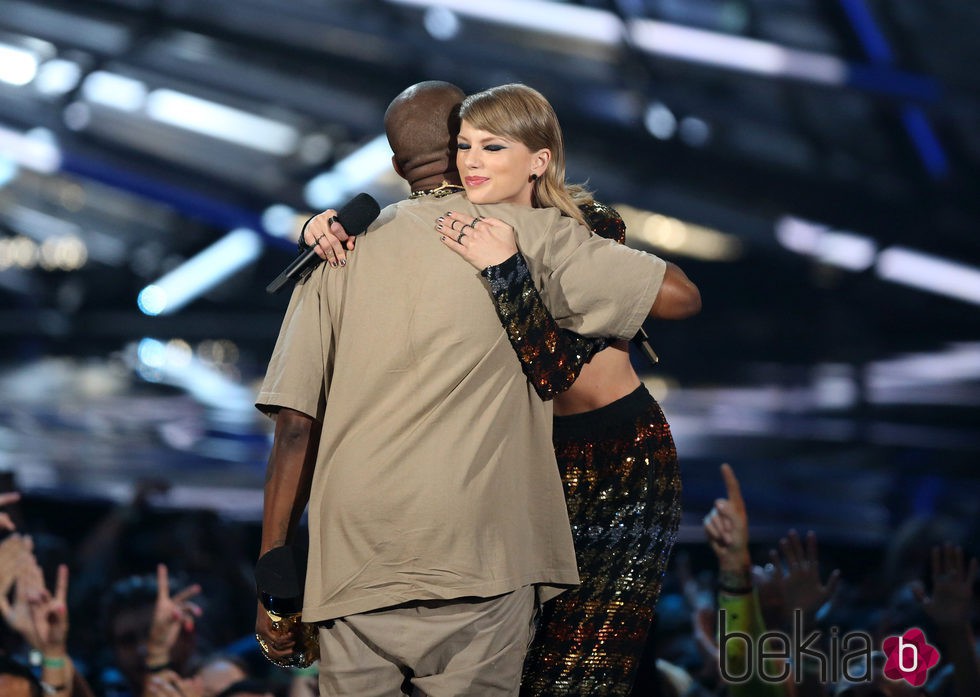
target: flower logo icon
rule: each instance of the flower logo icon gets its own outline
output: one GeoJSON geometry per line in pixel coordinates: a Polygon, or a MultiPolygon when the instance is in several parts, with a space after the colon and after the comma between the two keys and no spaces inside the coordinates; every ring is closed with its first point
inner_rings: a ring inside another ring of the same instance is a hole
{"type": "Polygon", "coordinates": [[[911,628],[902,635],[888,637],[883,641],[882,649],[886,656],[884,671],[885,676],[892,680],[904,680],[914,687],[918,687],[925,683],[928,671],[939,662],[940,656],[936,648],[927,643],[924,633],[919,628],[911,628]]]}

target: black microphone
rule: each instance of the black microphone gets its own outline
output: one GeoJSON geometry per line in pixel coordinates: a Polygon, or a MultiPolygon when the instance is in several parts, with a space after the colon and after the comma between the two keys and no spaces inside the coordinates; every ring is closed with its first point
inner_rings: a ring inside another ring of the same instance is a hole
{"type": "Polygon", "coordinates": [[[260,635],[256,635],[260,648],[267,659],[280,667],[289,668],[306,668],[320,656],[318,629],[316,623],[303,623],[301,617],[307,562],[307,548],[290,545],[284,545],[270,550],[260,557],[255,567],[256,589],[261,603],[276,629],[293,635],[296,645],[290,654],[282,658],[275,657],[270,654],[268,645],[260,635]]]}
{"type": "MultiPolygon", "coordinates": [[[[380,206],[374,198],[366,193],[360,193],[339,209],[336,218],[343,226],[348,235],[354,236],[363,233],[368,227],[380,214],[380,206]]],[[[266,293],[273,294],[279,292],[287,282],[298,280],[304,277],[323,260],[316,254],[315,247],[311,247],[303,252],[275,279],[266,288],[266,293]]]]}
{"type": "Polygon", "coordinates": [[[269,611],[281,616],[301,613],[302,609],[307,563],[306,551],[299,546],[285,545],[270,550],[260,557],[255,567],[256,588],[263,606],[269,611]]]}

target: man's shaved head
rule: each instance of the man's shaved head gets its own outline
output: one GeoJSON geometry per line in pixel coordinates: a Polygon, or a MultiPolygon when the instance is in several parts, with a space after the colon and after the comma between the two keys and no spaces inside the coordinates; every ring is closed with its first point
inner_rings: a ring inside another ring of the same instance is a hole
{"type": "Polygon", "coordinates": [[[397,166],[405,178],[411,183],[424,178],[451,173],[455,176],[455,145],[459,127],[458,109],[466,94],[458,87],[448,82],[436,81],[425,81],[408,87],[393,100],[387,109],[384,118],[385,131],[397,166]]]}

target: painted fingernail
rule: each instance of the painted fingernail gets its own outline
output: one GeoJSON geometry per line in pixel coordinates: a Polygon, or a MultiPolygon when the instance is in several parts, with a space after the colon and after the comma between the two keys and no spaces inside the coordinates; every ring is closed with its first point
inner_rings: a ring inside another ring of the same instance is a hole
{"type": "Polygon", "coordinates": [[[443,228],[443,224],[439,223],[436,227],[437,230],[442,230],[443,228]]]}
{"type": "Polygon", "coordinates": [[[444,242],[446,239],[445,235],[440,238],[442,239],[440,240],[444,242]]]}
{"type": "Polygon", "coordinates": [[[340,261],[340,265],[343,266],[347,265],[346,264],[346,260],[344,259],[340,261]]]}
{"type": "Polygon", "coordinates": [[[437,222],[441,222],[445,219],[443,218],[445,217],[441,216],[437,218],[437,222]]]}

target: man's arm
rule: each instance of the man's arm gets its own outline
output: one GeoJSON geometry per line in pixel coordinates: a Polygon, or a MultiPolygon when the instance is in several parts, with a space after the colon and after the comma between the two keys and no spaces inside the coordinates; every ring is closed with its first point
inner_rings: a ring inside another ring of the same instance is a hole
{"type": "Polygon", "coordinates": [[[649,318],[671,320],[684,319],[699,313],[701,309],[701,296],[698,288],[686,275],[681,268],[671,262],[666,262],[666,269],[662,284],[658,294],[648,314],[649,318]]]}
{"type": "Polygon", "coordinates": [[[280,408],[276,420],[274,440],[267,467],[264,489],[263,516],[260,556],[273,548],[287,544],[291,540],[303,511],[308,503],[319,438],[319,430],[314,428],[314,419],[294,409],[280,408]]]}
{"type": "MultiPolygon", "coordinates": [[[[267,467],[264,495],[260,556],[272,549],[289,543],[292,539],[303,511],[308,503],[319,441],[319,431],[311,417],[293,409],[281,408],[277,412],[274,440],[267,467]]],[[[289,658],[296,646],[303,624],[297,623],[292,632],[278,629],[262,605],[258,602],[255,628],[257,638],[264,642],[267,655],[271,660],[280,661],[289,658]]]]}

